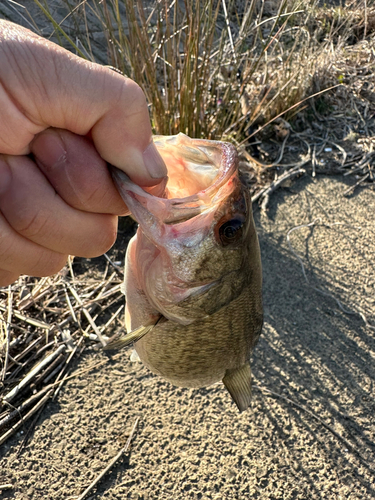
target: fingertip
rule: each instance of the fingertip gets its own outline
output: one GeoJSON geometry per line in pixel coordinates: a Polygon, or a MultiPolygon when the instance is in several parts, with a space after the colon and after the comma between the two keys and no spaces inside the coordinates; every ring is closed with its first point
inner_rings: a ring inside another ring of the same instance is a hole
{"type": "Polygon", "coordinates": [[[14,273],[1,269],[0,270],[0,287],[6,287],[13,284],[15,282],[16,282],[19,277],[19,274],[14,273]]]}
{"type": "Polygon", "coordinates": [[[92,242],[92,245],[88,246],[77,256],[87,258],[93,258],[98,257],[102,255],[108,251],[114,244],[116,240],[117,236],[118,218],[117,216],[105,214],[106,215],[102,215],[101,221],[97,220],[98,224],[97,227],[97,231],[95,241],[92,242]]]}
{"type": "Polygon", "coordinates": [[[151,142],[143,153],[143,159],[145,167],[147,171],[151,178],[156,180],[160,180],[167,176],[167,168],[164,161],[153,142],[151,142]]]}
{"type": "Polygon", "coordinates": [[[115,166],[126,173],[131,179],[135,183],[143,187],[149,187],[160,183],[167,176],[167,170],[163,160],[152,142],[143,153],[139,150],[129,147],[126,152],[123,159],[114,163],[115,166]]]}

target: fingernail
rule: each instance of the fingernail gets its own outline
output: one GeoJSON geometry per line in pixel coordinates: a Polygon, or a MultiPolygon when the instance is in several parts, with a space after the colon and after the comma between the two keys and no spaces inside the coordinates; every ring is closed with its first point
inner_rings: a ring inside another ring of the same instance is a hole
{"type": "Polygon", "coordinates": [[[166,185],[168,181],[168,177],[164,177],[159,183],[153,186],[142,188],[150,194],[157,197],[163,197],[165,192],[166,185]]]}
{"type": "Polygon", "coordinates": [[[52,132],[44,132],[40,135],[36,137],[32,144],[31,149],[37,160],[41,162],[45,167],[50,168],[55,166],[60,165],[66,161],[66,157],[67,153],[64,146],[63,141],[57,133],[50,131],[52,132]]]}
{"type": "Polygon", "coordinates": [[[165,163],[153,142],[152,141],[143,153],[143,157],[144,163],[149,174],[153,178],[157,179],[165,177],[167,174],[167,169],[165,163]]]}
{"type": "Polygon", "coordinates": [[[11,170],[8,164],[2,159],[0,159],[0,194],[5,194],[8,190],[12,180],[12,177],[11,170]]]}

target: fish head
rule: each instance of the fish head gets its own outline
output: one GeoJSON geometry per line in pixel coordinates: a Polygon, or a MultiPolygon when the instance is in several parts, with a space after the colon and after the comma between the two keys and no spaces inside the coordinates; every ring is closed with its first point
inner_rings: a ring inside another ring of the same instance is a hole
{"type": "Polygon", "coordinates": [[[148,188],[144,189],[136,185],[122,172],[116,169],[112,174],[122,196],[139,226],[137,233],[137,262],[133,264],[137,271],[138,284],[155,310],[168,319],[186,325],[215,313],[238,296],[251,278],[248,266],[254,245],[258,245],[252,214],[251,201],[248,191],[239,178],[237,151],[231,144],[214,141],[191,139],[183,134],[168,137],[156,136],[154,141],[167,166],[169,178],[164,181],[164,193],[160,196],[154,196],[148,188]]]}

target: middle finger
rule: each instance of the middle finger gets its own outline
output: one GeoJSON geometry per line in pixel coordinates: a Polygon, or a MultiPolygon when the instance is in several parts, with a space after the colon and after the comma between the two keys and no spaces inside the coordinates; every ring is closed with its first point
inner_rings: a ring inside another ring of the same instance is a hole
{"type": "Polygon", "coordinates": [[[2,180],[0,187],[0,210],[12,228],[22,236],[40,245],[56,252],[84,257],[92,257],[100,255],[108,250],[115,241],[117,228],[117,217],[107,214],[90,213],[75,209],[66,203],[56,192],[32,160],[24,156],[11,156],[1,155],[0,160],[0,169],[2,180]]]}

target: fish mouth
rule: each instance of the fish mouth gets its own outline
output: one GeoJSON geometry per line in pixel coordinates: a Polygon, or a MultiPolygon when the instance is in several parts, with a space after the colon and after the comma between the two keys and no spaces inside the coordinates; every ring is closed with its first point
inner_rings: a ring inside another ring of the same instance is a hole
{"type": "Polygon", "coordinates": [[[222,171],[222,150],[218,142],[192,139],[183,134],[179,134],[174,136],[154,136],[154,142],[167,167],[169,177],[166,188],[166,198],[171,199],[185,199],[197,194],[210,188],[218,179],[222,171]]]}
{"type": "MultiPolygon", "coordinates": [[[[236,186],[230,180],[236,176],[237,166],[237,152],[233,145],[228,143],[198,139],[190,139],[182,133],[175,136],[155,136],[154,141],[167,166],[168,174],[162,195],[157,197],[149,188],[144,189],[133,182],[123,171],[111,166],[112,177],[120,194],[138,223],[148,219],[146,212],[152,215],[161,224],[173,224],[186,221],[205,211],[210,211],[216,205],[226,199],[236,186]]],[[[158,186],[158,192],[162,191],[162,186],[158,186]]]]}

